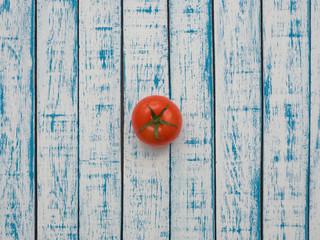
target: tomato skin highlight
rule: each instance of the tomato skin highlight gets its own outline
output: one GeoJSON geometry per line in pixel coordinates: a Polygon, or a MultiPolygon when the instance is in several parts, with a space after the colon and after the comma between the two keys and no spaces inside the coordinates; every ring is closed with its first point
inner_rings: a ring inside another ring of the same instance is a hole
{"type": "Polygon", "coordinates": [[[169,99],[163,96],[155,95],[144,98],[140,101],[135,107],[132,114],[132,125],[136,135],[141,141],[149,145],[154,146],[161,146],[166,145],[172,142],[179,136],[182,126],[182,117],[179,108],[169,99]],[[161,119],[176,126],[177,127],[161,124],[159,125],[158,132],[160,139],[156,139],[154,129],[154,125],[149,126],[145,128],[139,132],[140,129],[152,120],[152,115],[150,110],[147,105],[149,105],[157,116],[168,104],[168,108],[162,114],[161,119]]]}

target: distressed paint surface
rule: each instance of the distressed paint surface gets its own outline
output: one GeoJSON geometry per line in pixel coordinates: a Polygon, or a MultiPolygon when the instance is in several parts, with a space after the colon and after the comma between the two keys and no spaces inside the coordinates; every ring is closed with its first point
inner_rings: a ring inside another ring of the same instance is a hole
{"type": "Polygon", "coordinates": [[[34,15],[34,6],[32,1],[13,1],[0,1],[0,239],[34,239],[34,119],[33,115],[34,105],[34,92],[33,79],[34,67],[33,63],[34,59],[34,23],[33,19],[34,15]]]}
{"type": "Polygon", "coordinates": [[[320,35],[320,3],[316,0],[284,0],[266,1],[238,0],[169,1],[155,0],[123,0],[124,76],[124,185],[121,186],[121,134],[120,126],[121,104],[120,85],[121,57],[121,1],[106,0],[94,1],[47,0],[37,1],[37,56],[34,56],[34,1],[19,1],[0,0],[0,239],[33,239],[36,226],[39,239],[78,239],[78,234],[81,239],[121,239],[121,211],[123,211],[123,239],[253,239],[317,239],[320,233],[320,175],[320,48],[318,42],[320,35]],[[136,103],[144,97],[155,94],[170,96],[182,111],[184,123],[180,137],[170,147],[152,148],[144,145],[136,138],[131,125],[131,114],[136,103]],[[34,121],[37,115],[38,219],[35,227],[34,121]],[[260,7],[263,11],[263,117],[261,113],[260,7]],[[171,86],[169,86],[168,35],[170,33],[171,86]],[[214,127],[216,127],[216,176],[214,176],[214,127]],[[260,184],[263,180],[263,214],[260,211],[260,184]],[[34,60],[37,64],[37,93],[34,90],[34,60]],[[261,150],[261,116],[264,124],[264,142],[261,150]],[[215,58],[215,100],[213,89],[213,57],[215,58]],[[263,179],[260,176],[260,160],[263,153],[263,179]],[[78,60],[77,24],[79,24],[79,65],[78,60]],[[215,55],[213,55],[212,34],[214,28],[215,55]],[[37,94],[37,109],[34,105],[34,94],[37,94]],[[121,190],[123,186],[123,205],[121,210],[121,190]],[[263,231],[262,237],[260,219],[263,215],[263,231]],[[212,21],[212,3],[214,7],[214,27],[212,21]],[[308,186],[310,191],[308,204],[308,186]]]}
{"type": "Polygon", "coordinates": [[[77,1],[62,1],[46,0],[38,2],[37,21],[37,89],[38,102],[37,106],[38,130],[38,151],[37,155],[38,163],[38,239],[77,239],[78,179],[78,143],[77,88],[77,24],[77,1]]]}
{"type": "Polygon", "coordinates": [[[183,129],[178,139],[172,144],[171,151],[171,180],[171,239],[213,239],[214,233],[214,219],[213,210],[214,204],[213,187],[213,160],[213,78],[212,70],[213,66],[212,51],[212,34],[211,1],[207,0],[202,2],[170,0],[170,39],[171,51],[170,55],[171,63],[171,89],[172,99],[182,111],[183,121],[183,129]]]}
{"type": "Polygon", "coordinates": [[[158,0],[152,1],[136,0],[138,1],[124,0],[124,75],[124,180],[123,239],[168,239],[169,235],[169,146],[159,148],[149,147],[140,142],[135,135],[131,123],[131,116],[134,106],[143,98],[150,95],[161,95],[168,96],[169,92],[168,75],[168,57],[167,26],[167,10],[166,1],[158,0]]]}
{"type": "Polygon", "coordinates": [[[222,0],[214,2],[215,36],[216,104],[216,186],[217,184],[216,195],[217,239],[260,239],[260,188],[261,130],[261,68],[260,35],[260,2],[253,0],[246,1],[222,0]]]}
{"type": "Polygon", "coordinates": [[[79,117],[80,139],[80,214],[80,239],[120,239],[121,215],[121,176],[120,153],[120,113],[121,109],[120,92],[120,36],[121,32],[120,19],[120,1],[108,0],[98,2],[94,0],[83,0],[79,2],[80,8],[79,26],[80,30],[79,75],[79,98],[80,104],[79,117]]]}
{"type": "Polygon", "coordinates": [[[320,164],[320,47],[319,43],[320,35],[320,2],[316,0],[311,0],[311,107],[310,152],[310,202],[309,235],[309,239],[315,239],[319,238],[320,234],[320,164]]]}
{"type": "Polygon", "coordinates": [[[264,172],[263,227],[264,239],[305,239],[307,235],[306,219],[307,215],[307,177],[309,137],[309,63],[308,56],[309,52],[308,25],[308,2],[303,0],[295,1],[267,1],[263,2],[263,10],[264,82],[264,172]]]}

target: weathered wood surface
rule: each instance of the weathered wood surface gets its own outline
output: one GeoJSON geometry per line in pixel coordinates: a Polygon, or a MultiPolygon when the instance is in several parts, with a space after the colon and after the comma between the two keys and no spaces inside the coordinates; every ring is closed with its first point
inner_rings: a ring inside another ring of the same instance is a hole
{"type": "Polygon", "coordinates": [[[83,0],[79,2],[79,74],[79,117],[80,139],[79,149],[80,153],[80,187],[79,191],[80,217],[80,239],[120,239],[121,217],[121,176],[120,153],[120,114],[121,108],[120,93],[120,41],[121,33],[120,16],[121,12],[120,1],[109,0],[100,2],[83,0]]]}
{"type": "Polygon", "coordinates": [[[153,148],[143,144],[135,137],[133,129],[131,125],[131,114],[135,105],[143,98],[150,95],[160,95],[169,96],[168,67],[167,14],[167,8],[166,1],[158,0],[148,2],[143,0],[131,1],[133,0],[124,0],[123,18],[124,56],[124,168],[123,223],[123,239],[168,239],[169,235],[169,146],[158,148],[153,148]]]}
{"type": "Polygon", "coordinates": [[[310,51],[311,49],[311,64],[310,68],[311,72],[311,103],[310,136],[310,197],[309,230],[309,239],[317,239],[320,235],[320,202],[320,46],[319,42],[320,36],[320,2],[316,0],[311,0],[311,10],[310,15],[311,24],[310,28],[311,46],[310,51]]]}
{"type": "Polygon", "coordinates": [[[263,60],[264,80],[264,128],[263,157],[264,161],[263,168],[264,172],[263,185],[263,239],[305,239],[307,235],[307,185],[309,134],[309,73],[308,2],[301,0],[299,1],[263,1],[263,48],[264,56],[263,60]]]}
{"type": "Polygon", "coordinates": [[[320,2],[316,0],[281,0],[271,1],[237,0],[169,1],[155,0],[100,0],[67,0],[19,1],[0,0],[0,239],[34,239],[37,232],[39,239],[221,239],[317,239],[320,234],[320,50],[320,2]],[[144,145],[135,137],[131,124],[131,113],[136,103],[143,98],[155,94],[171,97],[181,110],[184,122],[180,137],[170,146],[155,148],[144,145]],[[121,130],[121,114],[124,114],[124,128],[121,130]]]}
{"type": "Polygon", "coordinates": [[[169,5],[170,27],[170,41],[171,91],[172,99],[182,111],[183,121],[183,129],[180,136],[171,146],[171,239],[213,239],[214,233],[214,191],[213,126],[213,67],[212,44],[212,9],[210,0],[200,2],[172,0],[169,5]]]}
{"type": "Polygon", "coordinates": [[[37,117],[38,121],[37,132],[38,194],[38,239],[77,239],[78,231],[78,151],[78,120],[77,111],[78,99],[77,92],[78,88],[77,37],[77,1],[63,1],[47,0],[38,2],[37,7],[37,117]]]}
{"type": "Polygon", "coordinates": [[[13,2],[5,1],[0,1],[0,239],[34,239],[34,233],[34,154],[34,86],[33,82],[34,66],[34,6],[32,1],[26,1],[22,0],[13,2]]]}
{"type": "Polygon", "coordinates": [[[216,115],[216,216],[217,239],[260,239],[260,182],[261,134],[261,57],[260,34],[260,2],[253,0],[247,1],[221,0],[214,1],[215,65],[215,79],[216,85],[215,89],[216,115]]]}

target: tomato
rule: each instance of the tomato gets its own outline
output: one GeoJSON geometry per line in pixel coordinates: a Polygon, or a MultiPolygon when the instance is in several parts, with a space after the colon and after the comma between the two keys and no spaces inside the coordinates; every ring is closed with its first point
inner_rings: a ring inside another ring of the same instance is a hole
{"type": "Polygon", "coordinates": [[[132,114],[132,125],[136,135],[141,141],[149,145],[156,146],[161,146],[166,145],[174,141],[178,136],[181,130],[182,126],[182,117],[179,109],[172,101],[165,97],[156,95],[143,98],[135,107],[132,114]]]}

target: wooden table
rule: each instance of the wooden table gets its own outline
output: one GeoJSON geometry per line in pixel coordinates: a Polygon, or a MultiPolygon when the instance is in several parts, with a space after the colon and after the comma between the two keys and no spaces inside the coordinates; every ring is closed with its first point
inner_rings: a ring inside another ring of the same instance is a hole
{"type": "Polygon", "coordinates": [[[0,239],[129,239],[175,239],[179,240],[192,239],[320,239],[320,0],[315,0],[162,0],[40,0],[0,0],[0,239]],[[170,97],[182,111],[184,123],[180,137],[169,146],[158,148],[148,147],[137,140],[132,129],[130,117],[135,104],[144,97],[156,94],[170,97]]]}

